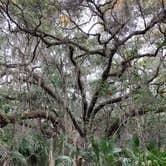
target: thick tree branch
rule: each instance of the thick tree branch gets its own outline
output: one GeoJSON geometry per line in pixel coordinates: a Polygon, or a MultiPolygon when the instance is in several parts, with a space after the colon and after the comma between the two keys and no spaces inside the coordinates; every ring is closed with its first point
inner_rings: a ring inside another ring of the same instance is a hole
{"type": "Polygon", "coordinates": [[[23,120],[32,119],[38,119],[36,118],[42,119],[46,119],[51,121],[54,126],[56,126],[57,122],[58,123],[57,119],[52,113],[41,111],[27,111],[25,112],[21,113],[23,114],[11,114],[13,115],[0,114],[0,126],[1,128],[6,126],[7,125],[11,123],[15,123],[23,120]]]}
{"type": "MultiPolygon", "coordinates": [[[[66,38],[60,38],[56,36],[52,35],[42,31],[35,27],[34,29],[30,29],[26,26],[23,26],[13,19],[9,11],[9,3],[6,4],[4,4],[4,6],[0,5],[0,12],[4,12],[8,18],[6,19],[10,19],[11,22],[15,24],[17,28],[16,30],[12,30],[12,32],[19,32],[17,31],[24,32],[26,34],[30,34],[30,35],[38,38],[49,47],[59,45],[72,45],[89,54],[98,54],[102,56],[104,56],[103,51],[102,49],[92,50],[90,50],[86,47],[81,45],[76,42],[72,41],[72,39],[66,38]],[[7,7],[4,7],[5,5],[7,7]]],[[[37,26],[38,28],[38,25],[37,26]]]]}
{"type": "Polygon", "coordinates": [[[82,104],[83,108],[83,120],[85,121],[87,109],[88,105],[86,97],[85,88],[82,80],[81,79],[81,70],[77,63],[74,59],[73,54],[74,50],[73,47],[70,46],[69,49],[69,56],[72,63],[74,65],[77,77],[77,82],[81,95],[82,104]]]}
{"type": "Polygon", "coordinates": [[[108,78],[112,63],[112,60],[115,53],[117,49],[116,47],[114,50],[112,50],[111,54],[109,56],[108,62],[106,67],[102,74],[101,79],[101,80],[95,91],[94,95],[92,97],[87,113],[87,120],[90,118],[91,114],[93,111],[95,105],[97,101],[99,96],[99,92],[104,83],[107,79],[108,78]]]}
{"type": "Polygon", "coordinates": [[[120,67],[121,65],[121,70],[116,72],[112,73],[109,74],[110,77],[114,76],[115,77],[121,77],[125,71],[126,71],[129,66],[130,68],[130,65],[128,64],[132,63],[130,62],[136,59],[139,59],[145,57],[156,57],[158,54],[161,48],[162,47],[158,47],[155,51],[154,53],[147,53],[138,55],[132,56],[125,60],[121,62],[120,67]]]}
{"type": "Polygon", "coordinates": [[[135,36],[142,35],[143,35],[149,30],[154,27],[157,23],[163,22],[166,18],[166,12],[165,14],[164,10],[161,10],[158,14],[157,16],[154,16],[150,23],[146,26],[144,30],[141,30],[135,31],[129,34],[129,35],[119,42],[120,45],[122,45],[128,41],[130,39],[135,36]]]}
{"type": "Polygon", "coordinates": [[[33,78],[38,82],[40,87],[44,90],[45,90],[45,92],[55,99],[60,106],[60,107],[64,108],[65,112],[66,110],[69,115],[72,121],[74,126],[78,131],[80,135],[80,136],[84,136],[84,134],[81,128],[78,124],[77,121],[76,121],[74,116],[72,116],[71,110],[66,106],[65,105],[65,104],[62,98],[61,99],[57,93],[56,94],[56,89],[52,89],[52,88],[47,86],[44,80],[35,73],[32,73],[32,78],[33,78]]]}
{"type": "MultiPolygon", "coordinates": [[[[146,111],[148,110],[145,111],[144,109],[141,109],[137,111],[135,110],[133,110],[122,115],[121,117],[111,124],[111,125],[106,131],[106,135],[109,137],[113,136],[117,131],[118,130],[119,130],[121,126],[125,124],[129,118],[132,118],[136,116],[142,116],[150,112],[150,110],[146,111]]],[[[156,114],[159,113],[166,112],[166,107],[162,107],[158,108],[156,111],[152,112],[156,114]]]]}
{"type": "Polygon", "coordinates": [[[129,98],[129,94],[127,94],[116,98],[112,98],[103,102],[97,106],[96,107],[93,112],[94,112],[94,115],[98,113],[98,111],[99,111],[104,107],[107,105],[117,103],[122,101],[128,98],[129,98]]]}
{"type": "Polygon", "coordinates": [[[64,106],[64,102],[62,98],[61,99],[57,92],[55,88],[52,88],[46,85],[45,81],[39,76],[37,75],[39,74],[32,72],[34,73],[30,73],[32,74],[32,78],[34,78],[37,82],[40,87],[46,92],[48,93],[46,94],[48,94],[56,100],[57,102],[58,103],[62,106],[64,106]]]}

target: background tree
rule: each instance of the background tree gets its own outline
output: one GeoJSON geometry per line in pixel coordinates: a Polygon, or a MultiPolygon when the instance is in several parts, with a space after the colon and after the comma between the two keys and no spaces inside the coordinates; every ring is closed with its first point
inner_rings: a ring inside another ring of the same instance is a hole
{"type": "Polygon", "coordinates": [[[140,138],[143,147],[148,142],[152,134],[159,147],[163,144],[164,133],[165,107],[165,86],[166,80],[165,73],[165,20],[166,16],[164,0],[158,1],[149,0],[145,1],[137,0],[93,1],[77,1],[71,0],[70,2],[57,0],[56,1],[36,0],[25,1],[21,0],[0,0],[0,25],[1,31],[0,70],[1,83],[0,88],[0,105],[1,109],[0,120],[0,124],[2,128],[7,128],[11,122],[16,127],[10,131],[18,131],[14,132],[10,136],[17,136],[18,132],[23,128],[27,128],[28,131],[36,131],[43,134],[46,138],[56,138],[63,133],[67,134],[70,141],[77,145],[80,149],[86,148],[85,139],[88,143],[92,135],[98,136],[103,135],[110,137],[118,134],[122,146],[129,137],[136,136],[140,138]],[[152,133],[149,132],[155,121],[159,121],[156,125],[152,133]]]}

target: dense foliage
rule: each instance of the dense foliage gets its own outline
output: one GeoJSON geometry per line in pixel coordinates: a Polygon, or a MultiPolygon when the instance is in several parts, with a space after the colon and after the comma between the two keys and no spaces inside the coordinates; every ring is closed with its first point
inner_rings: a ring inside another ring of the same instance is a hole
{"type": "Polygon", "coordinates": [[[107,165],[138,166],[142,165],[153,166],[166,166],[166,113],[166,60],[166,0],[160,0],[46,0],[0,0],[0,126],[0,165],[18,166],[27,165],[33,166],[76,165],[94,165],[98,166],[107,165]]]}

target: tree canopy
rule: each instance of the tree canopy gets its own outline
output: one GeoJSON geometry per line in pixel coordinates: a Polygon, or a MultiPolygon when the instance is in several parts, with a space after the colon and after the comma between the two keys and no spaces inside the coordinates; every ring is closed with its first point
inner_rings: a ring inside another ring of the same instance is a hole
{"type": "MultiPolygon", "coordinates": [[[[37,131],[44,135],[47,139],[51,139],[62,134],[67,134],[70,139],[77,138],[75,144],[80,147],[92,136],[99,136],[104,135],[111,138],[115,135],[122,137],[127,125],[133,123],[137,126],[135,130],[131,128],[131,135],[135,134],[142,138],[142,142],[146,143],[150,137],[142,128],[148,129],[148,124],[152,122],[153,125],[156,119],[163,119],[154,127],[161,129],[163,134],[166,104],[166,63],[165,59],[166,49],[166,15],[165,0],[96,0],[0,0],[0,112],[0,124],[3,134],[3,129],[17,125],[16,136],[20,134],[22,126],[29,131],[37,131]]],[[[155,139],[160,143],[162,139],[160,136],[155,139]]]]}

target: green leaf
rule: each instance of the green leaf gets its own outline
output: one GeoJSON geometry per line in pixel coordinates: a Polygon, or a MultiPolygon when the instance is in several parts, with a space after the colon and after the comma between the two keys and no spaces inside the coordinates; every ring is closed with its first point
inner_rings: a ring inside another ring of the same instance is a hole
{"type": "Polygon", "coordinates": [[[15,164],[22,164],[20,165],[24,166],[28,165],[26,158],[20,153],[18,151],[14,151],[13,153],[12,151],[10,155],[12,159],[15,164]]]}
{"type": "Polygon", "coordinates": [[[62,81],[58,73],[56,72],[55,71],[52,75],[52,79],[51,77],[52,82],[54,85],[55,86],[61,88],[62,86],[62,81]]]}
{"type": "Polygon", "coordinates": [[[157,45],[159,47],[161,47],[166,46],[166,40],[165,38],[162,42],[158,42],[157,45]]]}
{"type": "Polygon", "coordinates": [[[105,95],[108,93],[110,87],[110,83],[109,85],[108,81],[105,81],[102,85],[99,91],[99,95],[102,95],[100,96],[105,95]]]}
{"type": "Polygon", "coordinates": [[[64,156],[58,156],[55,161],[56,165],[57,166],[65,166],[63,165],[68,166],[72,166],[73,164],[72,158],[71,158],[68,156],[62,155],[64,156]]]}
{"type": "Polygon", "coordinates": [[[100,151],[98,143],[96,139],[92,138],[91,143],[93,148],[93,152],[94,151],[97,158],[99,161],[100,156],[99,155],[100,151]]]}
{"type": "Polygon", "coordinates": [[[136,152],[138,149],[140,142],[139,141],[139,137],[135,135],[133,135],[131,141],[131,147],[134,152],[136,152]]]}

